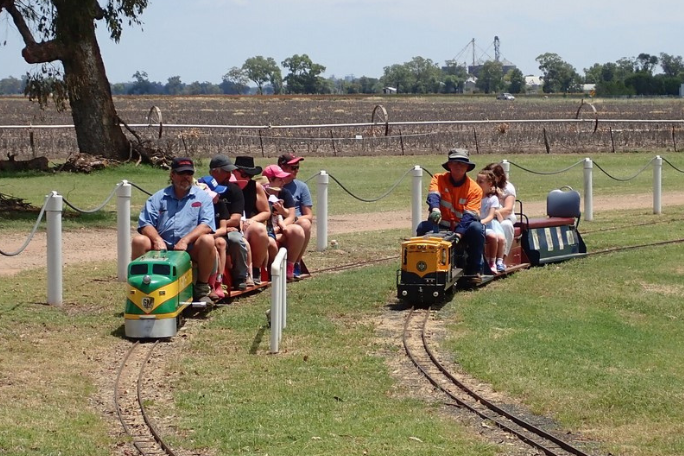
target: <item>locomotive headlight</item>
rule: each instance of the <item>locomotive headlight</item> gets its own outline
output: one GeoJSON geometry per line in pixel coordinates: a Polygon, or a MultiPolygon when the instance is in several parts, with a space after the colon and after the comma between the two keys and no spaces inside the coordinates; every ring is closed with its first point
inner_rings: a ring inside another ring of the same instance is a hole
{"type": "Polygon", "coordinates": [[[408,294],[407,290],[403,290],[402,292],[402,296],[404,296],[404,297],[408,295],[408,294]]]}
{"type": "Polygon", "coordinates": [[[145,275],[143,278],[142,283],[146,285],[149,285],[151,282],[151,277],[149,275],[145,275]]]}
{"type": "Polygon", "coordinates": [[[420,272],[424,272],[427,268],[427,263],[423,261],[419,261],[416,265],[416,269],[420,272]]]}

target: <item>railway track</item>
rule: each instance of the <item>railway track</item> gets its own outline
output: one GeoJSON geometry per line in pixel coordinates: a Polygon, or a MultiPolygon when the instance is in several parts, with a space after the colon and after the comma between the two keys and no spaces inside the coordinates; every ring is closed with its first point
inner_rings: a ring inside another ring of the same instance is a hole
{"type": "Polygon", "coordinates": [[[114,394],[115,403],[118,416],[126,433],[135,447],[142,456],[155,455],[177,456],[174,452],[162,439],[146,412],[144,405],[143,389],[145,380],[145,368],[149,363],[153,353],[159,342],[152,344],[142,344],[138,342],[132,345],[123,360],[117,372],[114,394]]]}
{"type": "Polygon", "coordinates": [[[429,336],[427,328],[431,313],[430,309],[419,309],[413,308],[408,311],[403,330],[402,340],[407,355],[413,363],[432,385],[455,402],[456,406],[466,409],[481,419],[516,437],[535,451],[548,456],[590,456],[586,452],[518,416],[505,410],[486,398],[482,393],[466,385],[455,373],[451,373],[437,358],[429,346],[429,336]]]}

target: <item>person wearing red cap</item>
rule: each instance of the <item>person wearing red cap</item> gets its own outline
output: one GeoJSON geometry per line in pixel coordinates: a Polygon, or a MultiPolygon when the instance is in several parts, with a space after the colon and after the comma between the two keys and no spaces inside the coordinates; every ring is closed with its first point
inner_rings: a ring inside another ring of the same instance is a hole
{"type": "Polygon", "coordinates": [[[311,234],[313,215],[312,209],[313,205],[311,194],[309,189],[306,183],[296,178],[298,172],[300,167],[300,162],[305,159],[289,153],[281,155],[278,159],[278,165],[286,172],[292,174],[283,180],[285,183],[283,188],[288,190],[292,195],[295,201],[295,223],[303,228],[305,236],[304,245],[299,256],[295,260],[295,276],[298,276],[300,272],[300,262],[309,242],[311,234]]]}
{"type": "Polygon", "coordinates": [[[294,270],[295,260],[301,258],[304,246],[305,236],[303,228],[295,223],[295,202],[291,193],[286,189],[282,188],[285,179],[292,175],[286,172],[279,165],[268,165],[261,174],[268,179],[269,183],[264,186],[269,196],[269,200],[273,197],[272,210],[274,214],[282,216],[282,220],[276,222],[270,221],[270,233],[274,233],[270,238],[269,255],[271,261],[275,258],[280,244],[287,249],[287,279],[294,279],[294,270]]]}

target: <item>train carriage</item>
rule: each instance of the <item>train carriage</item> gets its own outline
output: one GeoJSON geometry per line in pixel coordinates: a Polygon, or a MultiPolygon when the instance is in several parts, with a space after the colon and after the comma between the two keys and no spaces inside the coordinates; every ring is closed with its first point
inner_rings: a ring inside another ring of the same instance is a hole
{"type": "MultiPolygon", "coordinates": [[[[521,202],[518,218],[521,222],[516,223],[514,240],[509,254],[506,259],[506,269],[507,273],[532,266],[537,266],[585,256],[587,251],[586,246],[578,230],[580,215],[580,200],[579,193],[569,188],[551,191],[547,198],[547,218],[530,219],[523,213],[521,202]]],[[[463,275],[466,254],[462,244],[453,242],[456,234],[449,232],[439,232],[410,238],[403,241],[401,247],[401,267],[397,272],[396,282],[398,299],[417,304],[429,304],[442,301],[451,290],[460,282],[469,278],[463,275]]],[[[485,266],[483,284],[500,276],[485,266]]]]}

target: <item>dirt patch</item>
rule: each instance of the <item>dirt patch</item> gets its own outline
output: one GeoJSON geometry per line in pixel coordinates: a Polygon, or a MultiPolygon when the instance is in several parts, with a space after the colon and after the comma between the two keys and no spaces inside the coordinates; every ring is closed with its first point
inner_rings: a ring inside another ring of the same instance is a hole
{"type": "MultiPolygon", "coordinates": [[[[115,260],[117,255],[117,234],[115,229],[82,229],[71,231],[66,231],[62,234],[63,248],[63,263],[67,266],[81,262],[115,260]]],[[[401,211],[385,212],[383,220],[375,225],[369,225],[368,221],[376,218],[377,214],[332,215],[328,219],[328,235],[377,230],[396,229],[411,229],[411,209],[401,211]]],[[[43,233],[37,233],[23,252],[13,257],[0,256],[0,276],[13,275],[23,270],[46,267],[47,235],[43,233]]],[[[618,199],[611,197],[601,197],[593,199],[594,212],[619,209],[627,210],[653,207],[653,198],[651,194],[636,194],[634,195],[623,195],[618,199]]],[[[2,236],[0,247],[5,252],[17,251],[27,239],[28,233],[9,233],[2,236]]],[[[524,203],[524,212],[531,217],[544,216],[546,208],[545,201],[524,203]]],[[[662,195],[662,206],[683,204],[684,192],[672,192],[662,195]]],[[[310,248],[315,248],[315,243],[311,242],[310,248]]],[[[315,237],[316,228],[314,225],[313,232],[315,237]]]]}

